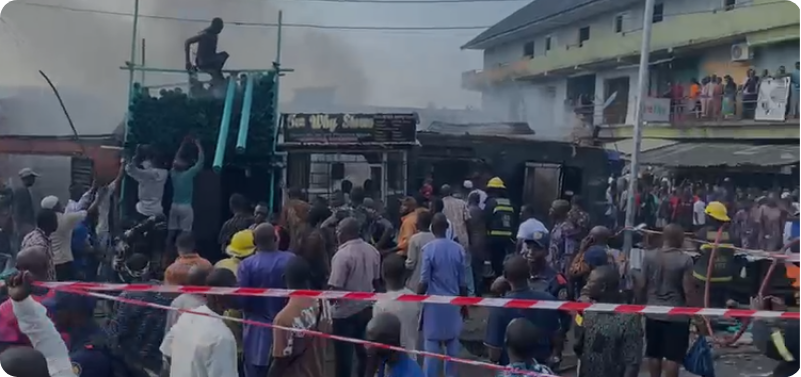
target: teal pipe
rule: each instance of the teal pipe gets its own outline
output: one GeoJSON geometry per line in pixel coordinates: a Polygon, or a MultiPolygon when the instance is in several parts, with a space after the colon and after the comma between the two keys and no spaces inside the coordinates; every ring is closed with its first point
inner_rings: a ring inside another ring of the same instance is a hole
{"type": "Polygon", "coordinates": [[[249,129],[249,125],[252,102],[254,79],[254,74],[249,74],[247,78],[244,95],[239,128],[236,149],[236,153],[244,153],[246,148],[247,140],[249,129]]]}
{"type": "Polygon", "coordinates": [[[222,118],[213,163],[213,170],[218,173],[221,171],[223,165],[231,114],[236,85],[234,77],[229,76],[222,118]]]}

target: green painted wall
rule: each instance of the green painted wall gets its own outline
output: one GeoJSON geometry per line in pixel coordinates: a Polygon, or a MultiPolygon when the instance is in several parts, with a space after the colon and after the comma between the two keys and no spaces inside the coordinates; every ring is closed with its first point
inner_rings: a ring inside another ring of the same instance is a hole
{"type": "MultiPolygon", "coordinates": [[[[739,35],[745,36],[750,33],[780,28],[787,30],[788,26],[794,25],[797,34],[799,21],[799,8],[790,1],[777,2],[776,0],[755,0],[751,6],[724,12],[691,14],[670,17],[662,22],[653,25],[651,48],[656,50],[693,45],[739,35]]],[[[623,35],[617,34],[601,39],[595,39],[583,47],[557,51],[530,61],[527,70],[524,74],[515,72],[515,76],[526,76],[539,74],[554,70],[626,56],[638,54],[643,34],[639,31],[623,35]]]]}

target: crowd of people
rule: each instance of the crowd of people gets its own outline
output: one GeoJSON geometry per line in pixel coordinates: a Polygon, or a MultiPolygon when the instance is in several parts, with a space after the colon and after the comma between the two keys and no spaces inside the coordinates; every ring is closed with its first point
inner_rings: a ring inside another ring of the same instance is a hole
{"type": "MultiPolygon", "coordinates": [[[[273,216],[265,203],[253,205],[239,193],[229,198],[232,217],[222,225],[218,237],[221,248],[217,255],[199,255],[193,235],[193,177],[203,167],[203,148],[187,137],[169,170],[152,162],[153,152],[144,147],[122,166],[119,177],[84,190],[74,188],[67,203],[52,195],[37,201],[32,195],[37,175],[31,168],[18,172],[22,185],[6,195],[11,195],[15,268],[7,272],[7,299],[0,306],[0,364],[16,377],[73,376],[153,376],[191,377],[222,376],[388,377],[461,375],[455,362],[359,344],[359,339],[459,358],[461,330],[473,311],[466,307],[391,299],[400,295],[490,296],[514,299],[616,303],[634,302],[670,306],[700,306],[701,286],[732,272],[715,262],[711,277],[697,272],[698,262],[685,252],[685,230],[698,231],[710,245],[708,234],[723,228],[732,240],[748,235],[766,250],[777,250],[773,242],[787,209],[778,200],[791,202],[792,195],[759,199],[753,213],[757,228],[743,228],[730,198],[746,198],[727,183],[689,195],[686,186],[665,187],[665,201],[659,200],[663,188],[641,189],[636,195],[640,219],[663,230],[662,243],[644,259],[640,274],[630,274],[626,257],[616,246],[616,202],[627,197],[610,184],[610,217],[594,223],[578,197],[553,201],[548,219],[538,219],[532,206],[512,203],[502,178],[466,181],[458,190],[447,185],[435,189],[430,182],[400,203],[400,218],[391,217],[380,199],[360,186],[335,193],[333,197],[307,200],[301,188],[289,188],[280,212],[273,216]],[[33,282],[73,280],[214,287],[275,288],[388,293],[377,301],[186,294],[133,291],[120,292],[115,302],[101,302],[82,294],[38,288],[33,282]],[[111,232],[109,210],[115,203],[120,180],[126,176],[138,183],[134,221],[118,234],[111,232]],[[166,181],[173,183],[171,209],[161,208],[166,181]],[[308,332],[328,333],[357,341],[329,341],[308,332]],[[168,311],[142,302],[173,308],[168,311]],[[102,311],[105,322],[93,317],[102,311]]],[[[548,309],[490,308],[484,341],[489,362],[511,368],[497,375],[519,376],[519,370],[554,375],[561,365],[568,337],[580,361],[580,377],[629,377],[638,375],[644,357],[652,377],[677,377],[691,339],[690,317],[650,315],[646,317],[595,312],[571,313],[548,309]]],[[[768,335],[765,341],[785,371],[798,367],[797,344],[794,360],[785,360],[768,335]]],[[[782,303],[760,298],[754,304],[781,310],[782,303]]],[[[773,323],[763,327],[772,332],[779,326],[773,323]]]]}
{"type": "MultiPolygon", "coordinates": [[[[708,223],[704,212],[709,203],[718,202],[724,205],[727,216],[731,218],[731,243],[738,247],[770,251],[778,251],[792,239],[798,238],[799,214],[799,188],[776,188],[767,190],[737,185],[728,177],[717,183],[690,182],[686,180],[677,184],[666,178],[657,179],[654,175],[645,174],[641,180],[635,195],[636,222],[645,224],[652,229],[659,229],[670,223],[680,224],[685,230],[695,232],[704,228],[708,223]]],[[[607,224],[622,225],[624,221],[627,193],[627,176],[622,176],[616,180],[610,179],[607,191],[607,224]]]]}
{"type": "Polygon", "coordinates": [[[754,119],[759,93],[760,82],[768,78],[790,78],[790,86],[787,97],[785,112],[787,119],[797,119],[799,115],[799,62],[796,62],[793,70],[788,71],[785,66],[781,66],[773,73],[766,69],[759,74],[755,69],[748,69],[744,82],[738,83],[729,75],[719,76],[715,74],[698,79],[694,78],[688,83],[673,82],[669,84],[668,90],[662,97],[671,99],[671,116],[673,120],[684,120],[689,118],[715,120],[731,119],[736,117],[743,119],[754,119]]]}

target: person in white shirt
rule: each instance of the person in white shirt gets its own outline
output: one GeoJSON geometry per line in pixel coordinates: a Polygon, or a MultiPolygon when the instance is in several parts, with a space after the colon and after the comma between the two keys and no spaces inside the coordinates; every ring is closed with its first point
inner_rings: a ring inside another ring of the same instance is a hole
{"type": "MultiPolygon", "coordinates": [[[[12,301],[13,311],[18,323],[21,332],[28,337],[34,349],[40,353],[46,361],[46,366],[50,377],[76,377],[72,365],[67,347],[55,326],[48,316],[46,308],[31,297],[33,276],[28,272],[20,272],[10,278],[7,285],[8,294],[12,301]]],[[[15,377],[43,377],[40,365],[30,365],[30,374],[14,373],[15,377]]]]}
{"type": "Polygon", "coordinates": [[[516,251],[521,254],[524,250],[525,241],[531,239],[531,235],[539,233],[547,235],[549,232],[548,228],[540,221],[535,218],[534,208],[529,205],[524,205],[521,210],[521,223],[518,228],[518,232],[516,238],[517,242],[516,251]]]}
{"type": "Polygon", "coordinates": [[[169,175],[168,171],[158,166],[151,151],[146,146],[139,146],[134,157],[132,162],[125,164],[125,172],[138,183],[138,201],[136,204],[136,212],[143,218],[159,215],[163,214],[162,200],[166,181],[169,175]]]}
{"type": "MultiPolygon", "coordinates": [[[[186,313],[181,315],[176,323],[166,335],[159,349],[165,357],[164,368],[168,368],[170,377],[235,377],[239,375],[237,366],[238,360],[236,338],[223,319],[186,313]]],[[[220,295],[208,295],[206,304],[193,311],[213,316],[222,315],[224,311],[233,307],[235,297],[220,295]]],[[[217,287],[237,287],[236,277],[231,270],[218,268],[210,273],[206,281],[206,286],[217,287]]]]}
{"type": "MultiPolygon", "coordinates": [[[[414,350],[417,348],[418,331],[418,324],[420,319],[421,307],[421,303],[411,302],[405,302],[397,301],[391,298],[385,298],[377,300],[373,307],[373,318],[382,313],[390,313],[395,315],[401,322],[401,346],[407,349],[414,350]]],[[[404,278],[406,274],[405,262],[402,257],[396,254],[393,254],[386,257],[382,264],[382,274],[386,287],[388,296],[396,297],[406,294],[415,294],[413,291],[405,286],[404,278]]],[[[414,359],[415,355],[409,355],[414,359]]]]}
{"type": "Polygon", "coordinates": [[[479,202],[479,207],[484,210],[486,200],[487,200],[487,193],[479,188],[474,188],[473,182],[469,180],[465,180],[463,183],[464,188],[469,191],[468,197],[470,194],[477,193],[480,199],[479,202]]]}
{"type": "Polygon", "coordinates": [[[64,212],[67,213],[77,212],[81,210],[86,209],[92,201],[95,191],[95,187],[93,187],[88,190],[84,190],[84,188],[78,185],[74,185],[70,187],[70,194],[71,198],[68,200],[67,204],[64,209],[64,212]]]}
{"type": "Polygon", "coordinates": [[[696,193],[697,199],[693,205],[693,224],[695,229],[699,229],[705,225],[706,219],[705,209],[706,207],[706,203],[704,200],[705,195],[703,191],[699,191],[696,193]]]}
{"type": "MultiPolygon", "coordinates": [[[[444,216],[444,202],[441,198],[436,198],[430,202],[430,210],[432,214],[442,213],[444,216]]],[[[456,235],[453,224],[450,220],[447,220],[448,227],[446,231],[446,238],[450,240],[457,240],[456,235]]]]}
{"type": "MultiPolygon", "coordinates": [[[[174,299],[169,306],[182,310],[193,310],[206,304],[206,298],[202,295],[190,293],[184,293],[174,299]]],[[[185,284],[191,286],[204,286],[211,269],[195,266],[191,266],[187,274],[187,280],[185,284]]],[[[172,328],[181,316],[181,311],[167,311],[167,316],[165,330],[165,335],[172,328]]]]}
{"type": "Polygon", "coordinates": [[[64,208],[58,198],[54,196],[47,196],[41,202],[41,208],[52,210],[57,213],[58,225],[56,231],[49,235],[53,256],[53,263],[55,266],[57,281],[70,281],[75,279],[74,259],[72,248],[72,240],[73,232],[80,223],[84,221],[89,213],[94,213],[97,209],[97,200],[93,201],[86,210],[80,210],[69,213],[64,213],[64,208]]]}

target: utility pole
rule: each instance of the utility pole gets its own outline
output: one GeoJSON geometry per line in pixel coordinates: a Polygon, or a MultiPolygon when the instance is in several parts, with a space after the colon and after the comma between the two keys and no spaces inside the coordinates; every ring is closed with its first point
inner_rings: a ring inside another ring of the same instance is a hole
{"type": "Polygon", "coordinates": [[[648,85],[649,77],[648,73],[651,37],[653,18],[655,0],[645,0],[642,38],[640,54],[637,89],[637,96],[635,100],[635,110],[633,148],[629,172],[629,176],[625,224],[624,243],[624,250],[627,260],[630,260],[633,243],[633,230],[636,212],[635,203],[635,194],[637,189],[639,165],[639,158],[642,138],[643,116],[645,100],[648,94],[648,85]]]}

